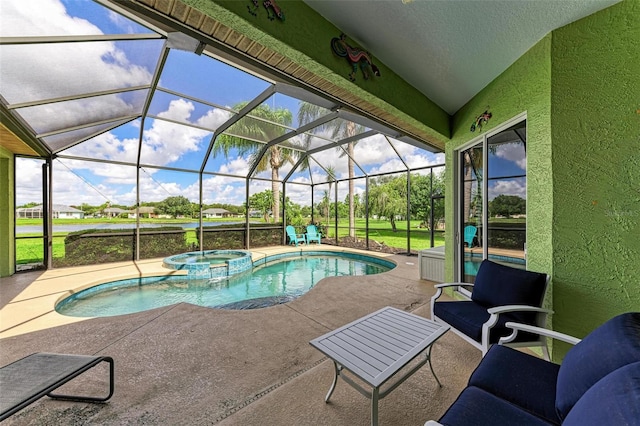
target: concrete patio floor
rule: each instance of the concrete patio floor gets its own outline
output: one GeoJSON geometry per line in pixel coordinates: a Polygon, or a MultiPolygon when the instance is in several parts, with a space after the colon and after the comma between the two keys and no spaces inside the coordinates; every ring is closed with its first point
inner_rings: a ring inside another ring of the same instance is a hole
{"type": "MultiPolygon", "coordinates": [[[[35,352],[48,352],[109,355],[115,359],[115,394],[107,404],[94,404],[51,400],[45,397],[8,419],[6,425],[210,425],[367,425],[370,421],[370,401],[340,380],[329,404],[323,402],[333,377],[333,364],[307,343],[314,338],[385,306],[392,306],[429,318],[429,300],[434,291],[432,282],[419,279],[418,257],[364,253],[393,260],[399,266],[386,273],[368,276],[325,278],[306,294],[291,302],[262,309],[236,311],[205,308],[183,303],[129,315],[81,320],[62,316],[53,311],[54,302],[72,290],[104,281],[133,276],[167,274],[160,259],[17,274],[0,280],[0,366],[35,352]]],[[[480,360],[480,353],[450,331],[433,345],[433,367],[444,387],[439,388],[426,365],[380,402],[380,425],[422,425],[426,420],[439,418],[464,387],[469,376],[480,360]]],[[[105,393],[106,368],[98,367],[65,386],[64,391],[105,393]]],[[[254,256],[265,255],[273,251],[296,250],[291,247],[252,250],[254,256]]]]}

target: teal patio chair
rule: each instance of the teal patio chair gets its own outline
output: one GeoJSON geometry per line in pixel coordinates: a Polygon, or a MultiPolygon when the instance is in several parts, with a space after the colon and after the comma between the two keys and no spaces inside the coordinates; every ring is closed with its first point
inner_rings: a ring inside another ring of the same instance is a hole
{"type": "Polygon", "coordinates": [[[298,243],[308,244],[304,234],[297,234],[295,229],[293,226],[289,225],[287,227],[286,225],[286,230],[287,236],[289,240],[289,244],[295,244],[295,246],[298,246],[298,243]]]}
{"type": "Polygon", "coordinates": [[[311,241],[315,241],[319,244],[321,244],[321,235],[318,231],[316,226],[314,225],[308,225],[306,229],[307,230],[306,235],[306,239],[308,245],[311,241]]]}
{"type": "Polygon", "coordinates": [[[464,228],[464,241],[470,249],[471,248],[473,247],[473,243],[477,233],[477,229],[474,225],[469,225],[464,228]]]}

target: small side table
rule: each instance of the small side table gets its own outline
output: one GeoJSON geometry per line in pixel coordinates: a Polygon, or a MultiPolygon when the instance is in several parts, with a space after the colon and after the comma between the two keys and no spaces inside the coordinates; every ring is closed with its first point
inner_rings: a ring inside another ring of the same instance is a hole
{"type": "Polygon", "coordinates": [[[333,361],[335,374],[333,382],[325,399],[328,402],[340,377],[366,397],[371,399],[371,425],[378,426],[378,401],[386,396],[427,362],[439,386],[442,386],[433,369],[431,362],[431,350],[434,342],[448,331],[450,327],[392,307],[384,308],[310,341],[311,345],[318,349],[333,361]],[[423,352],[425,357],[407,372],[398,377],[396,381],[382,392],[379,388],[410,362],[423,352]],[[370,392],[342,372],[343,368],[373,388],[370,392]]]}

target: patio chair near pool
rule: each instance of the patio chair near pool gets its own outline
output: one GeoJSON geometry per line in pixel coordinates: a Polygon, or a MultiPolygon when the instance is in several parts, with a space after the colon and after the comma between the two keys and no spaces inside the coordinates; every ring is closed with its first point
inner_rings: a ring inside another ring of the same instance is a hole
{"type": "Polygon", "coordinates": [[[316,226],[314,225],[308,225],[306,229],[306,238],[307,244],[312,243],[310,242],[315,241],[319,244],[321,244],[321,235],[318,231],[316,226]]]}
{"type": "Polygon", "coordinates": [[[288,225],[287,227],[286,225],[286,231],[289,242],[290,245],[295,244],[293,245],[298,246],[298,243],[307,244],[307,241],[304,234],[297,234],[295,229],[292,225],[288,225]]]}
{"type": "MultiPolygon", "coordinates": [[[[484,356],[492,345],[498,342],[501,337],[509,335],[511,331],[506,327],[506,322],[515,322],[545,328],[546,318],[553,311],[542,308],[544,298],[549,279],[547,274],[534,272],[502,265],[485,259],[478,270],[474,284],[460,283],[435,284],[436,293],[431,300],[432,320],[450,325],[452,331],[480,350],[484,356]],[[445,287],[466,286],[472,287],[471,300],[453,301],[438,301],[445,287]]],[[[549,356],[546,337],[529,333],[519,333],[517,339],[507,345],[513,347],[526,347],[541,346],[545,359],[549,360],[549,356]]]]}
{"type": "Polygon", "coordinates": [[[477,233],[477,229],[474,225],[469,225],[464,228],[464,242],[467,244],[468,248],[472,248],[477,233]]]}

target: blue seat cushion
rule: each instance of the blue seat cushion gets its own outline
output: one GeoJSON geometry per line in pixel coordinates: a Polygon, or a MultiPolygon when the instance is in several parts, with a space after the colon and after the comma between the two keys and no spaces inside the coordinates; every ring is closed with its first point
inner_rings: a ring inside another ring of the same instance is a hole
{"type": "Polygon", "coordinates": [[[555,411],[556,385],[559,365],[544,360],[505,346],[493,345],[471,376],[468,386],[473,386],[483,389],[496,396],[506,400],[551,423],[559,425],[561,422],[555,411]]]}
{"type": "Polygon", "coordinates": [[[584,393],[569,412],[565,419],[563,425],[570,426],[632,425],[640,426],[640,361],[620,368],[609,374],[600,380],[584,393]]]}
{"type": "Polygon", "coordinates": [[[605,376],[617,369],[640,360],[640,312],[632,312],[619,315],[606,322],[586,336],[582,341],[568,351],[559,369],[556,393],[556,409],[560,418],[564,419],[574,405],[588,389],[605,376]]]}
{"type": "MultiPolygon", "coordinates": [[[[489,319],[490,315],[487,311],[487,308],[472,301],[456,301],[452,302],[434,302],[434,314],[443,321],[449,324],[454,328],[478,342],[481,342],[482,332],[482,325],[489,319]]],[[[500,337],[510,335],[512,330],[505,326],[506,322],[513,321],[517,321],[516,317],[510,313],[500,314],[498,322],[491,330],[489,337],[489,343],[497,343],[500,337]]],[[[537,336],[530,333],[523,332],[519,332],[514,342],[533,341],[537,340],[537,336]]]]}
{"type": "MultiPolygon", "coordinates": [[[[543,301],[546,285],[546,274],[519,269],[499,264],[485,259],[481,264],[475,279],[471,300],[487,308],[508,305],[526,305],[540,307],[543,301]]],[[[532,324],[535,318],[535,313],[513,313],[515,322],[532,324]]]]}
{"type": "Polygon", "coordinates": [[[531,414],[502,399],[499,398],[477,387],[470,386],[463,391],[440,419],[439,423],[448,426],[482,426],[486,425],[497,426],[525,426],[529,425],[534,426],[541,426],[550,424],[542,419],[531,414]]]}

